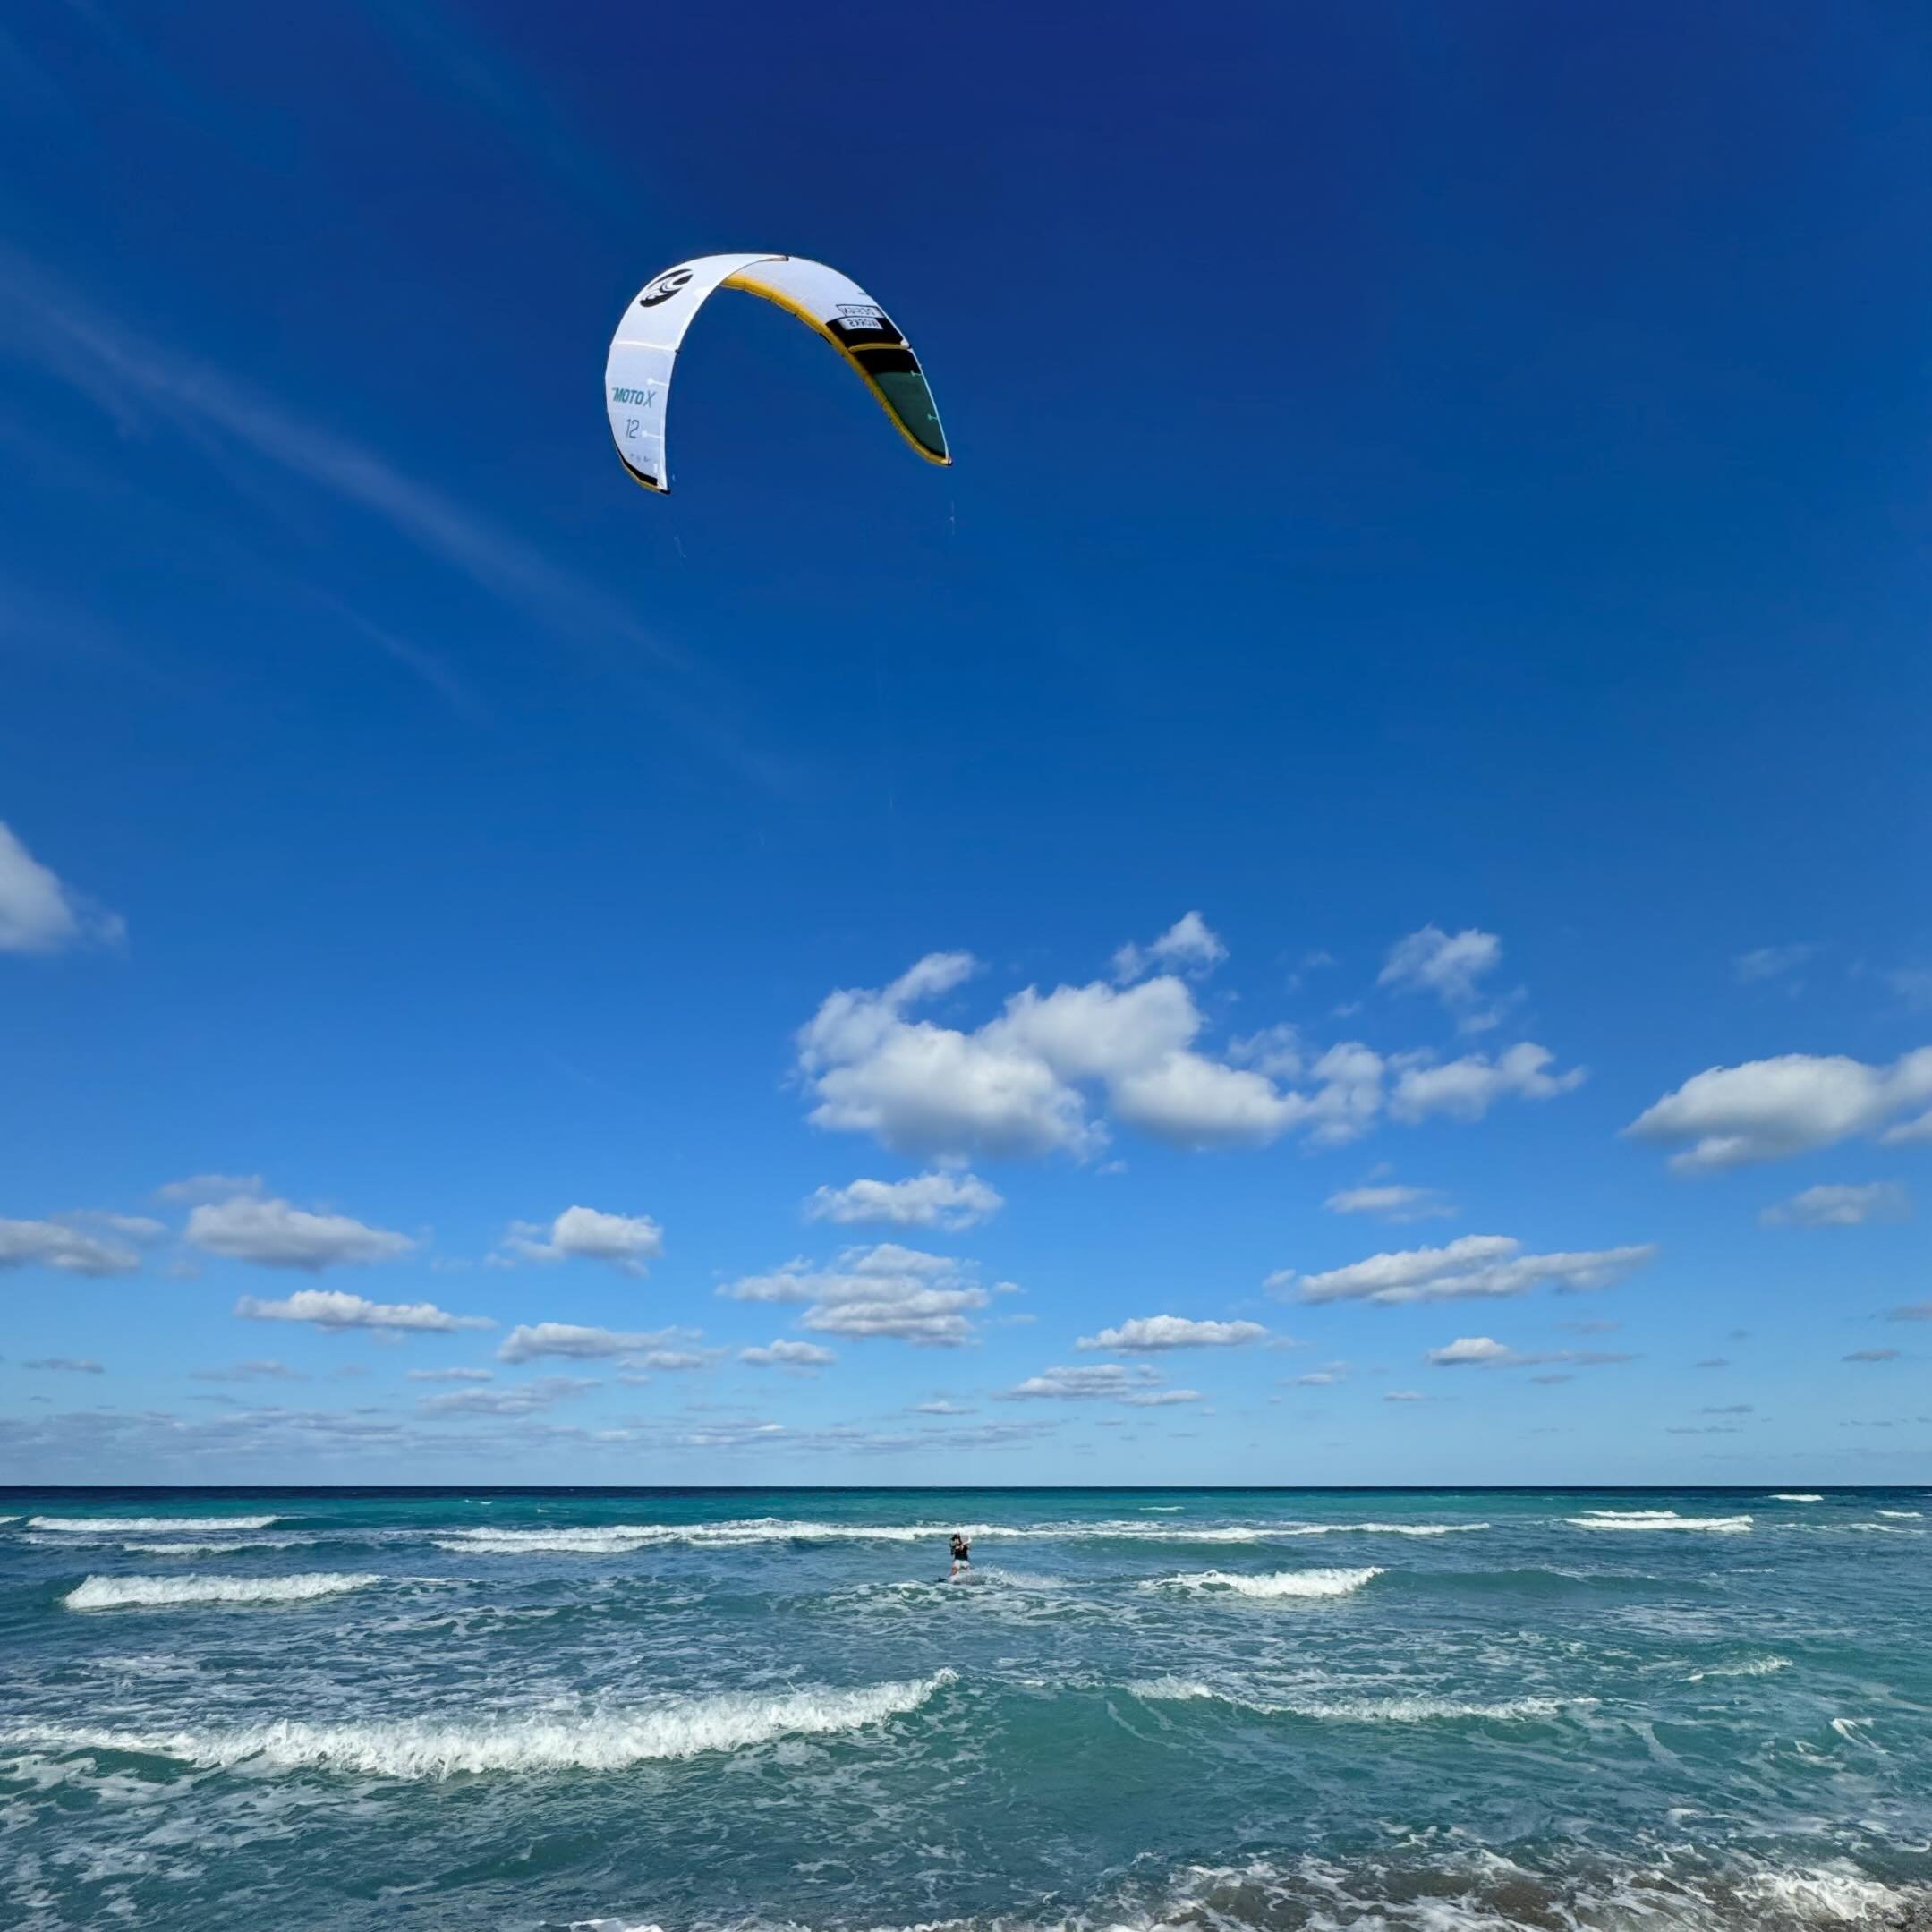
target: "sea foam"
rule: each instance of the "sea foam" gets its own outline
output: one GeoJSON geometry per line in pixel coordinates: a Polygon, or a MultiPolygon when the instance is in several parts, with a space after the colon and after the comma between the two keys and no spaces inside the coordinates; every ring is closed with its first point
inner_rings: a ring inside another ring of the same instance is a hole
{"type": "Polygon", "coordinates": [[[79,1611],[135,1607],[156,1608],[226,1604],[283,1604],[314,1600],[366,1587],[382,1580],[378,1575],[318,1572],[271,1578],[216,1577],[90,1576],[62,1600],[68,1608],[79,1611]]]}
{"type": "Polygon", "coordinates": [[[159,1757],[208,1769],[247,1765],[358,1773],[400,1779],[441,1779],[461,1774],[619,1769],[639,1762],[730,1751],[788,1736],[827,1735],[860,1730],[915,1709],[956,1676],[944,1669],[931,1678],[886,1682],[848,1689],[810,1689],[770,1695],[728,1694],[641,1710],[534,1715],[483,1722],[438,1723],[421,1719],[324,1725],[286,1721],[226,1731],[155,1732],[63,1727],[26,1728],[0,1732],[0,1742],[39,1749],[159,1757]]]}
{"type": "Polygon", "coordinates": [[[1328,1598],[1347,1596],[1385,1572],[1377,1567],[1350,1568],[1325,1568],[1263,1574],[1247,1575],[1212,1570],[1162,1579],[1145,1587],[1185,1589],[1194,1591],[1226,1590],[1253,1598],[1328,1598]]]}

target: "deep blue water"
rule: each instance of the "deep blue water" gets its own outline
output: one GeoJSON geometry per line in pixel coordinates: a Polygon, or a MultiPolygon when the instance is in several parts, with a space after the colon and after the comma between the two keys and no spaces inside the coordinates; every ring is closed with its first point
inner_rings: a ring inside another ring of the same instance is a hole
{"type": "Polygon", "coordinates": [[[503,1928],[1044,1927],[1475,1928],[1932,1927],[1932,1495],[1921,1491],[1739,1492],[0,1492],[0,1923],[36,1928],[503,1928]],[[973,1535],[974,1581],[941,1583],[952,1528],[973,1535]]]}

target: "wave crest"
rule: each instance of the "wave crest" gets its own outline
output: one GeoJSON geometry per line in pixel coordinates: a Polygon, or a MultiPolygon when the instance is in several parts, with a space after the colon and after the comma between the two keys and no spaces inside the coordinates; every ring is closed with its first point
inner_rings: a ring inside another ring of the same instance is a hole
{"type": "Polygon", "coordinates": [[[62,1600],[67,1608],[82,1611],[132,1607],[155,1608],[226,1604],[270,1604],[311,1601],[370,1587],[383,1579],[375,1574],[317,1572],[274,1578],[208,1577],[90,1576],[62,1600]]]}
{"type": "Polygon", "coordinates": [[[620,1769],[636,1763],[738,1749],[787,1736],[825,1735],[855,1731],[915,1710],[957,1675],[946,1669],[927,1679],[889,1681],[847,1690],[812,1689],[773,1695],[728,1694],[641,1711],[527,1715],[490,1723],[447,1723],[411,1719],[326,1726],[287,1721],[219,1732],[179,1732],[161,1734],[51,1727],[0,1733],[5,1742],[34,1748],[160,1757],[212,1770],[249,1763],[291,1770],[310,1768],[411,1780],[439,1780],[461,1774],[620,1769]]]}
{"type": "Polygon", "coordinates": [[[216,1518],[74,1518],[36,1515],[29,1519],[29,1528],[39,1530],[92,1535],[142,1533],[159,1534],[205,1531],[255,1530],[268,1528],[279,1519],[274,1515],[216,1518]]]}
{"type": "Polygon", "coordinates": [[[1204,1591],[1225,1590],[1253,1598],[1332,1598],[1351,1594],[1384,1572],[1381,1568],[1365,1567],[1353,1569],[1328,1568],[1249,1575],[1211,1570],[1162,1579],[1145,1587],[1204,1591]]]}

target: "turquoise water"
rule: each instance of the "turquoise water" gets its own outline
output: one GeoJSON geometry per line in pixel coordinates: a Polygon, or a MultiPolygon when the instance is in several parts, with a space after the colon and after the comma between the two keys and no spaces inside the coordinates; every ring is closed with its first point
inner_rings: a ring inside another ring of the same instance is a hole
{"type": "Polygon", "coordinates": [[[353,1928],[1099,1927],[1325,1928],[1932,1927],[1932,1494],[1918,1491],[1615,1493],[1051,1492],[172,1492],[0,1493],[0,1922],[30,1928],[353,1928]],[[973,1535],[975,1581],[941,1583],[952,1528],[973,1535]]]}

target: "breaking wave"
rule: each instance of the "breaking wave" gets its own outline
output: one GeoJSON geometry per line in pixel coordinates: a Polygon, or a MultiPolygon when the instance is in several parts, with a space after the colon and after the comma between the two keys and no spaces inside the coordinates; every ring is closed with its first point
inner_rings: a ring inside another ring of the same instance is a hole
{"type": "Polygon", "coordinates": [[[1824,1499],[1821,1494],[1814,1493],[1772,1493],[1772,1500],[1792,1502],[1807,1503],[1821,1502],[1824,1499]]]}
{"type": "Polygon", "coordinates": [[[1592,1511],[1582,1516],[1565,1518],[1569,1525],[1588,1529],[1619,1531],[1675,1530],[1734,1534],[1751,1531],[1754,1519],[1749,1514],[1702,1518],[1684,1517],[1671,1510],[1632,1511],[1592,1511]]]}
{"type": "Polygon", "coordinates": [[[1791,1659],[1773,1655],[1743,1660],[1728,1665],[1713,1665],[1689,1673],[1687,1681],[1697,1682],[1710,1678],[1748,1677],[1769,1674],[1792,1667],[1791,1659]]]}
{"type": "Polygon", "coordinates": [[[1212,1701],[1264,1715],[1293,1715],[1322,1721],[1375,1723],[1419,1723],[1434,1721],[1522,1721],[1559,1715],[1569,1703],[1592,1705],[1596,1698],[1565,1700],[1544,1695],[1486,1704],[1418,1696],[1308,1701],[1258,1698],[1194,1680],[1169,1676],[1130,1682],[1126,1688],[1143,1701],[1212,1701]]]}
{"type": "Polygon", "coordinates": [[[811,1689],[770,1695],[728,1694],[642,1710],[535,1715],[489,1722],[439,1723],[418,1719],[328,1725],[286,1721],[221,1732],[145,1732],[72,1727],[24,1728],[0,1732],[0,1742],[34,1749],[157,1757],[211,1770],[245,1764],[364,1774],[400,1779],[435,1780],[467,1774],[621,1769],[635,1763],[735,1750],[788,1736],[828,1735],[860,1730],[915,1710],[957,1675],[943,1669],[928,1679],[885,1682],[853,1689],[811,1689]]]}
{"type": "Polygon", "coordinates": [[[1380,1568],[1366,1567],[1354,1569],[1325,1568],[1264,1574],[1246,1575],[1211,1570],[1162,1579],[1143,1587],[1153,1588],[1178,1588],[1194,1591],[1226,1590],[1253,1598],[1328,1598],[1347,1596],[1385,1572],[1380,1568]]]}
{"type": "Polygon", "coordinates": [[[72,1518],[35,1516],[29,1519],[29,1527],[39,1530],[93,1535],[256,1530],[271,1527],[278,1519],[272,1515],[218,1518],[72,1518]]]}
{"type": "Polygon", "coordinates": [[[382,1580],[378,1575],[319,1572],[273,1578],[206,1577],[90,1576],[62,1600],[68,1608],[81,1611],[131,1607],[167,1607],[223,1604],[271,1604],[311,1601],[370,1587],[382,1580]]]}

